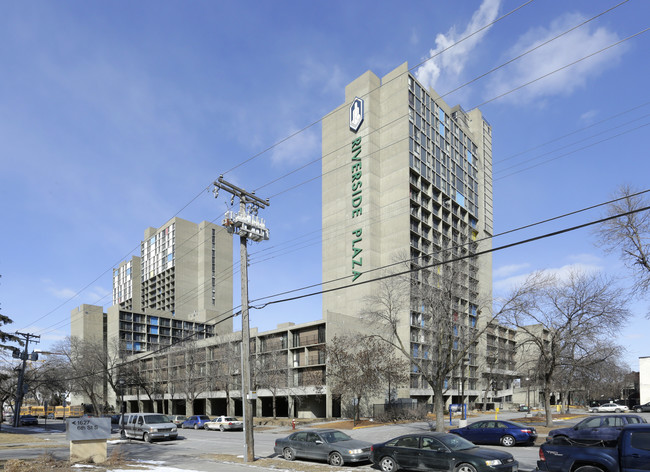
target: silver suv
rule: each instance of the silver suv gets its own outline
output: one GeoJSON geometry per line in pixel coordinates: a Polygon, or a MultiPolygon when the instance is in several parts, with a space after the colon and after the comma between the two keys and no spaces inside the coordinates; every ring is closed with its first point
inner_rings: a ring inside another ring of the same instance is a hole
{"type": "Polygon", "coordinates": [[[157,413],[131,413],[124,415],[124,435],[128,438],[135,438],[150,442],[157,439],[176,439],[178,434],[176,425],[172,423],[170,419],[165,415],[157,413]]]}

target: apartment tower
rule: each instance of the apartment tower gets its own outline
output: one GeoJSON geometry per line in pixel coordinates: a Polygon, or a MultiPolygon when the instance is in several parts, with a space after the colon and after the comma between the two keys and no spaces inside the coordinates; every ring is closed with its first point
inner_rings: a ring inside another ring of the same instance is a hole
{"type": "MultiPolygon", "coordinates": [[[[326,288],[347,287],[323,294],[323,317],[328,327],[328,338],[355,330],[365,332],[378,326],[361,316],[368,296],[378,293],[379,284],[368,282],[393,270],[415,269],[409,277],[429,283],[431,273],[441,274],[441,267],[435,264],[458,258],[453,308],[449,314],[461,326],[474,329],[481,323],[481,308],[490,301],[492,262],[490,254],[474,255],[491,247],[490,237],[493,233],[491,128],[478,109],[466,112],[459,106],[449,107],[436,92],[418,82],[405,63],[380,79],[369,70],[345,88],[345,102],[322,120],[322,275],[326,288]]],[[[400,337],[409,342],[412,356],[429,356],[425,332],[436,328],[425,323],[416,299],[411,296],[400,312],[400,337]]],[[[461,375],[467,390],[479,395],[481,370],[485,363],[485,347],[478,344],[471,349],[466,366],[449,379],[450,395],[458,394],[461,375]]],[[[409,384],[399,388],[399,397],[429,402],[432,394],[418,372],[413,371],[409,384]]]]}

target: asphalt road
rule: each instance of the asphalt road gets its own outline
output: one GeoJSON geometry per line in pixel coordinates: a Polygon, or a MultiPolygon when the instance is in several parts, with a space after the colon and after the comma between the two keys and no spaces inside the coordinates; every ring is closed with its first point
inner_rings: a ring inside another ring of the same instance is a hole
{"type": "MultiPolygon", "coordinates": [[[[166,466],[202,471],[214,470],[214,462],[205,456],[212,454],[221,454],[244,455],[244,432],[234,431],[187,430],[179,430],[179,440],[159,442],[151,444],[136,440],[120,441],[116,430],[109,444],[109,453],[118,446],[121,452],[127,459],[164,462],[166,466]]],[[[345,431],[353,437],[374,443],[385,441],[393,437],[412,432],[430,430],[427,422],[379,426],[345,431]]],[[[41,427],[20,427],[21,432],[47,439],[48,451],[53,453],[57,458],[67,459],[69,455],[69,444],[65,439],[65,431],[63,422],[50,422],[47,429],[41,427]]],[[[254,435],[254,449],[256,457],[269,458],[274,456],[273,446],[276,439],[288,435],[291,429],[272,429],[264,430],[260,428],[254,435]]],[[[518,460],[522,471],[530,471],[535,470],[539,447],[533,446],[506,448],[499,446],[483,446],[508,451],[518,460]]],[[[46,450],[42,447],[29,447],[14,446],[0,448],[0,459],[38,457],[46,450]]],[[[521,413],[511,413],[505,412],[498,415],[499,419],[511,419],[521,417],[521,413]]],[[[376,470],[370,464],[353,466],[354,471],[376,470]]],[[[247,470],[245,465],[228,464],[228,470],[247,470]]],[[[578,422],[580,418],[564,422],[557,422],[557,427],[563,427],[578,422]]],[[[470,422],[485,418],[494,418],[494,413],[480,417],[471,417],[470,422]]],[[[641,413],[650,422],[650,413],[641,413]]],[[[12,429],[3,425],[5,431],[12,429]]],[[[259,467],[255,470],[266,470],[259,467]]]]}

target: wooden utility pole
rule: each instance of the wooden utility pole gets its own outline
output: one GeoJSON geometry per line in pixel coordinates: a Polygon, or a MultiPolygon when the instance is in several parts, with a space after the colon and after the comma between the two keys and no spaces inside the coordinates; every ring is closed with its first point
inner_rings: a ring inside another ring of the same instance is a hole
{"type": "MultiPolygon", "coordinates": [[[[29,354],[28,350],[30,338],[40,339],[40,336],[27,333],[15,332],[16,336],[21,336],[24,340],[24,349],[22,354],[18,348],[14,349],[13,357],[18,358],[22,360],[22,367],[19,372],[17,390],[14,409],[13,426],[17,428],[20,424],[20,411],[22,404],[23,397],[27,387],[24,383],[25,372],[26,368],[27,360],[38,360],[38,354],[35,353],[29,354]]],[[[40,341],[32,340],[35,344],[40,341]]]]}
{"type": "Polygon", "coordinates": [[[247,269],[248,265],[247,240],[260,241],[269,239],[269,231],[263,220],[257,217],[257,209],[263,209],[270,205],[269,200],[263,200],[248,192],[227,182],[221,176],[215,183],[215,199],[220,189],[224,190],[232,194],[232,203],[235,197],[239,198],[239,212],[227,211],[222,224],[232,234],[238,233],[240,237],[241,285],[242,340],[241,351],[242,400],[244,423],[245,446],[244,462],[251,462],[255,460],[253,426],[253,400],[256,394],[251,391],[250,362],[250,337],[248,295],[248,282],[247,269]]]}

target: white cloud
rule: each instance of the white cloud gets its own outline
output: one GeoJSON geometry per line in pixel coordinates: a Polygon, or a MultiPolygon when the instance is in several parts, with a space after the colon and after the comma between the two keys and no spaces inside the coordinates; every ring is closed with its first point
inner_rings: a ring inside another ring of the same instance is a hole
{"type": "MultiPolygon", "coordinates": [[[[319,133],[320,128],[312,127],[293,136],[273,149],[271,157],[273,164],[278,165],[286,165],[290,166],[302,163],[306,163],[320,156],[321,150],[320,146],[321,142],[319,133]]],[[[290,136],[297,132],[297,129],[292,129],[283,136],[290,136]]]]}
{"type": "Polygon", "coordinates": [[[338,65],[326,64],[322,62],[318,62],[310,58],[306,58],[302,63],[300,74],[298,78],[302,86],[309,89],[319,89],[324,93],[339,93],[345,86],[345,77],[338,65]]]}
{"type": "MultiPolygon", "coordinates": [[[[486,90],[486,99],[491,99],[541,77],[602,49],[620,40],[617,34],[602,27],[597,27],[587,24],[543,46],[492,75],[486,90]]],[[[565,96],[584,86],[588,80],[597,76],[607,69],[615,66],[619,57],[626,51],[625,44],[605,51],[542,79],[506,96],[502,99],[518,103],[526,103],[558,95],[565,96]]],[[[534,28],[525,33],[507,53],[505,59],[513,58],[575,26],[585,19],[581,14],[569,13],[556,19],[547,27],[534,28]]]]}
{"type": "Polygon", "coordinates": [[[74,299],[83,294],[83,299],[88,301],[84,303],[101,305],[113,303],[110,297],[112,292],[107,290],[103,287],[97,286],[87,288],[78,294],[77,290],[66,287],[57,287],[55,283],[51,280],[47,279],[42,282],[44,282],[46,291],[55,297],[62,300],[74,299]]]}
{"type": "MultiPolygon", "coordinates": [[[[544,273],[556,276],[560,281],[567,280],[570,274],[576,272],[589,273],[600,272],[605,268],[600,264],[600,260],[594,256],[582,254],[568,258],[577,261],[557,268],[549,268],[540,270],[544,273]]],[[[507,292],[518,286],[522,285],[531,274],[533,272],[527,272],[517,275],[507,276],[500,280],[494,280],[493,285],[493,289],[495,293],[502,293],[507,292]]],[[[524,267],[522,263],[518,268],[524,267]]],[[[518,267],[516,266],[508,266],[511,267],[518,267]]]]}
{"type": "Polygon", "coordinates": [[[503,266],[498,268],[493,271],[493,278],[499,278],[511,276],[513,274],[529,267],[531,265],[528,263],[524,263],[522,264],[514,264],[503,266]]]}
{"type": "Polygon", "coordinates": [[[454,25],[446,34],[439,33],[435,38],[436,48],[430,50],[428,58],[433,57],[418,68],[415,74],[417,79],[425,86],[434,88],[440,93],[444,93],[457,84],[467,62],[471,60],[471,52],[480,42],[490,28],[486,29],[446,51],[438,54],[462,38],[474,32],[495,20],[502,0],[484,0],[480,7],[473,15],[470,21],[462,32],[457,32],[454,25]]]}
{"type": "Polygon", "coordinates": [[[590,110],[588,111],[587,111],[582,114],[581,115],[579,119],[583,122],[590,123],[596,118],[599,113],[598,111],[594,110],[590,110]]]}

